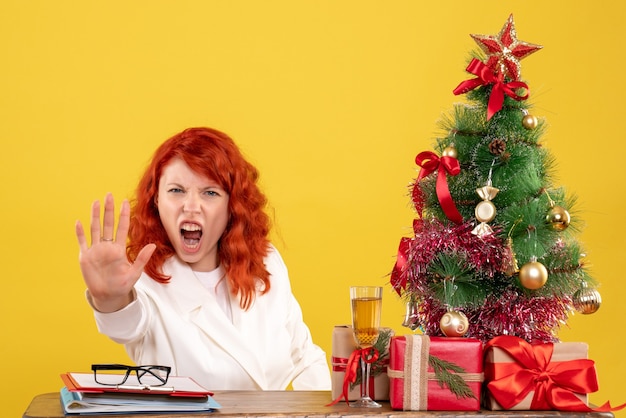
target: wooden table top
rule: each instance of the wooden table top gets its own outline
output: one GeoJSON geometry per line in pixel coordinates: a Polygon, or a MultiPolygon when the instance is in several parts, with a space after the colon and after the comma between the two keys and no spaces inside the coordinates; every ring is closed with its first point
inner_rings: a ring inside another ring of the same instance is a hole
{"type": "MultiPolygon", "coordinates": [[[[392,410],[388,402],[382,402],[382,408],[352,408],[343,402],[330,406],[325,406],[332,401],[330,392],[324,391],[217,391],[213,397],[223,407],[215,412],[203,413],[176,413],[112,415],[117,418],[142,418],[146,417],[175,418],[199,418],[203,417],[220,418],[245,417],[249,418],[262,417],[300,418],[307,417],[324,418],[322,417],[337,418],[346,417],[355,418],[368,416],[376,418],[420,418],[433,415],[439,418],[466,417],[478,416],[482,418],[517,418],[614,418],[613,413],[597,413],[546,411],[489,411],[483,410],[475,412],[453,411],[400,411],[392,410]]],[[[22,418],[65,418],[60,402],[60,394],[55,392],[38,395],[32,401],[22,418]]]]}

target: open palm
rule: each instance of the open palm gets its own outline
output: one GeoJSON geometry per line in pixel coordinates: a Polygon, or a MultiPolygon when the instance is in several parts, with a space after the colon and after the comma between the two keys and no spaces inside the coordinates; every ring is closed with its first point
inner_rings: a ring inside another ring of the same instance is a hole
{"type": "Polygon", "coordinates": [[[76,222],[76,234],[80,248],[79,259],[81,271],[91,297],[91,301],[95,308],[102,312],[112,312],[121,309],[131,302],[133,297],[132,290],[134,285],[139,278],[145,265],[156,248],[155,244],[148,244],[139,253],[134,263],[130,263],[126,256],[126,243],[130,218],[130,207],[128,201],[124,200],[121,207],[117,230],[115,228],[114,200],[111,194],[105,196],[104,213],[101,227],[100,220],[100,201],[95,201],[92,206],[91,219],[91,247],[88,244],[84,229],[80,221],[76,222]]]}

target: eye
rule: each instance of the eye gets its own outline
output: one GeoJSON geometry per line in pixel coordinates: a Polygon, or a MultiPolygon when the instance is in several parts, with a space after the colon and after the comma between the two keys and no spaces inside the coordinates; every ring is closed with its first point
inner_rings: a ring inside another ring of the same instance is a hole
{"type": "Polygon", "coordinates": [[[169,189],[168,188],[168,193],[182,193],[184,192],[181,188],[177,187],[173,187],[169,189]]]}
{"type": "Polygon", "coordinates": [[[205,194],[209,196],[220,196],[220,193],[218,191],[214,190],[209,190],[205,191],[205,194]]]}

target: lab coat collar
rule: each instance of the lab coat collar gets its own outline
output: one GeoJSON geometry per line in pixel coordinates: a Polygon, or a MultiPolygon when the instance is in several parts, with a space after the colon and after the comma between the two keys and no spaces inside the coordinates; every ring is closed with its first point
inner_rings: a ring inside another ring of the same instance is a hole
{"type": "Polygon", "coordinates": [[[260,359],[254,349],[254,341],[248,341],[241,332],[243,323],[248,320],[253,320],[254,315],[249,315],[250,311],[244,311],[239,307],[239,297],[229,294],[230,302],[233,318],[233,323],[230,322],[211,293],[199,281],[188,264],[181,261],[174,255],[163,266],[164,273],[171,277],[168,290],[174,294],[180,310],[190,318],[206,336],[220,346],[236,360],[262,390],[267,388],[267,382],[260,359]]]}

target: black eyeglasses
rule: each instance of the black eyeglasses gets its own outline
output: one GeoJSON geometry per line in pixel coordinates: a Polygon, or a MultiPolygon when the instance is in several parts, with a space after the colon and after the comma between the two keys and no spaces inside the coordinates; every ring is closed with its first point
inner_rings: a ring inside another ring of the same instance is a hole
{"type": "Polygon", "coordinates": [[[125,384],[132,372],[135,372],[138,384],[148,386],[162,386],[166,384],[172,367],[167,366],[153,365],[131,366],[119,364],[92,364],[91,368],[93,370],[96,383],[109,386],[117,386],[125,384]]]}

